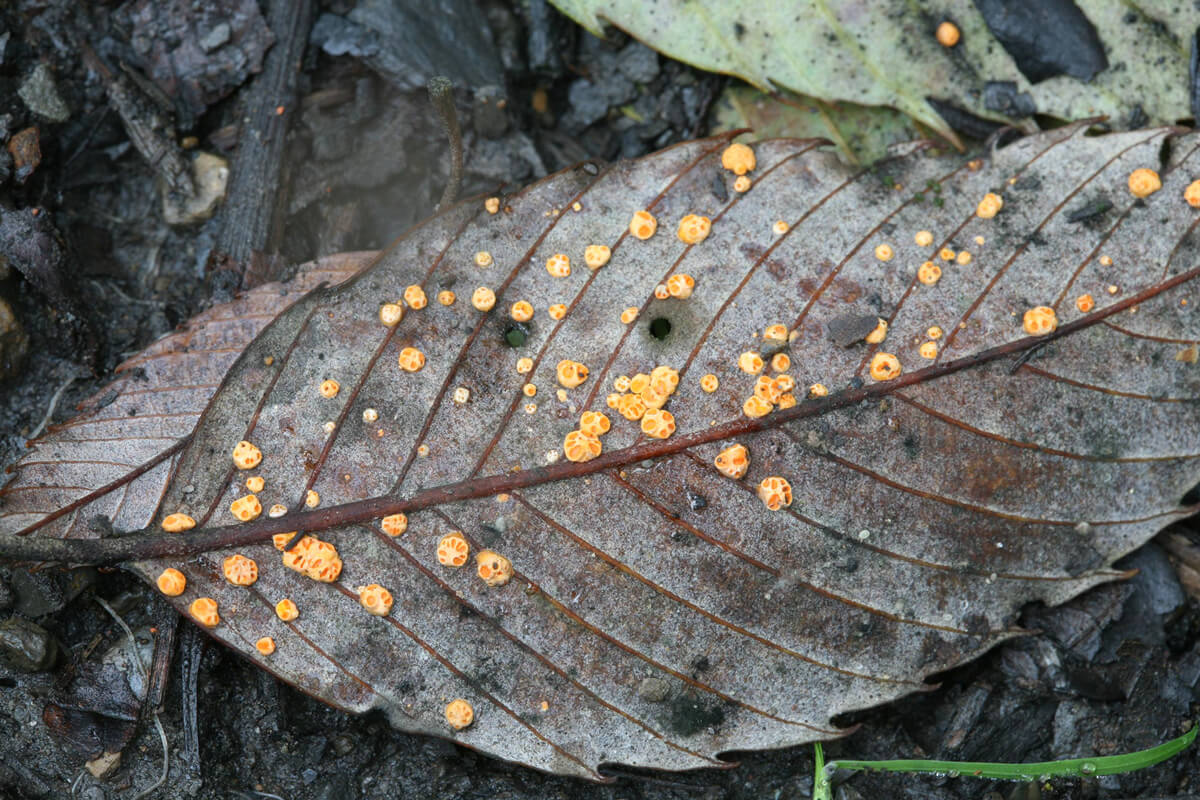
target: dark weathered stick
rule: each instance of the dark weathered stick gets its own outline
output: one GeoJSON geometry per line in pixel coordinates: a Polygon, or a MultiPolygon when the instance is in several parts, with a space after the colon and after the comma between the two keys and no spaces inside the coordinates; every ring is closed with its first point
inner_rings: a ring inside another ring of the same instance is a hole
{"type": "Polygon", "coordinates": [[[905,374],[891,381],[841,391],[825,398],[813,399],[762,418],[741,418],[689,434],[644,443],[607,453],[585,463],[566,462],[433,487],[404,498],[390,495],[238,525],[208,528],[184,534],[166,534],[150,528],[113,538],[94,540],[66,540],[0,535],[0,559],[98,565],[153,558],[178,557],[265,541],[275,533],[317,531],[325,528],[369,521],[391,514],[409,512],[441,504],[489,496],[554,481],[580,477],[644,460],[666,456],[695,446],[774,427],[798,419],[812,417],[857,404],[917,384],[1026,351],[1050,341],[1072,334],[1200,276],[1200,267],[1195,267],[1099,311],[1058,327],[1054,333],[1041,337],[1026,337],[964,357],[905,374]]]}
{"type": "Polygon", "coordinates": [[[282,215],[276,212],[286,203],[287,183],[283,160],[288,125],[298,106],[297,81],[313,18],[313,0],[269,0],[266,21],[277,40],[267,54],[262,71],[244,92],[242,99],[242,120],[237,151],[232,162],[230,179],[214,256],[236,262],[243,271],[255,252],[275,252],[282,235],[282,215]]]}
{"type": "Polygon", "coordinates": [[[436,210],[443,210],[449,207],[456,199],[461,188],[463,177],[463,143],[455,105],[453,82],[443,76],[435,76],[428,81],[429,96],[449,141],[450,147],[451,165],[449,179],[436,210]]]}
{"type": "Polygon", "coordinates": [[[97,74],[104,86],[111,106],[118,114],[133,146],[148,164],[172,189],[190,197],[196,192],[191,178],[191,167],[182,150],[173,139],[173,132],[161,116],[161,112],[150,108],[150,104],[143,98],[129,79],[115,74],[104,64],[87,43],[80,41],[78,46],[86,66],[97,74]]]}

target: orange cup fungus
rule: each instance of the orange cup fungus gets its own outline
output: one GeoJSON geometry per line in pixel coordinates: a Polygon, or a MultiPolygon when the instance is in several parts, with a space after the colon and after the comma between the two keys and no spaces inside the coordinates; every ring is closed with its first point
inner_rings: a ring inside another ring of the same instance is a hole
{"type": "Polygon", "coordinates": [[[920,230],[914,236],[914,241],[918,246],[925,247],[930,246],[933,241],[933,233],[927,230],[920,230]]]}
{"type": "Polygon", "coordinates": [[[263,477],[259,476],[252,476],[247,478],[244,485],[251,493],[260,493],[265,487],[265,481],[263,477]]]}
{"type": "Polygon", "coordinates": [[[600,436],[610,431],[611,423],[607,415],[601,412],[588,410],[582,413],[579,430],[585,434],[593,436],[600,436]]]}
{"type": "Polygon", "coordinates": [[[764,364],[762,357],[759,353],[747,351],[741,354],[738,360],[738,365],[741,370],[749,374],[756,374],[762,371],[764,364]]]}
{"type": "Polygon", "coordinates": [[[1053,308],[1046,306],[1039,306],[1027,310],[1023,316],[1023,327],[1026,333],[1032,336],[1043,336],[1052,333],[1057,327],[1057,320],[1056,313],[1053,308]]]}
{"type": "Polygon", "coordinates": [[[255,646],[256,650],[263,656],[270,656],[275,652],[276,646],[272,637],[262,637],[256,641],[255,646]]]}
{"type": "Polygon", "coordinates": [[[823,384],[819,383],[815,383],[810,386],[808,391],[809,397],[815,398],[826,397],[829,393],[828,388],[823,384]]]}
{"type": "Polygon", "coordinates": [[[243,522],[247,522],[255,519],[261,514],[262,508],[261,503],[255,495],[251,494],[237,499],[231,503],[230,510],[234,517],[243,522]]]}
{"type": "Polygon", "coordinates": [[[185,591],[187,582],[185,577],[179,570],[172,568],[167,568],[160,574],[156,580],[156,584],[160,592],[165,595],[173,597],[181,595],[185,591]]]}
{"type": "Polygon", "coordinates": [[[788,480],[778,476],[770,476],[761,481],[756,491],[758,496],[770,511],[775,511],[791,505],[792,499],[792,490],[788,480]]]}
{"type": "Polygon", "coordinates": [[[513,575],[513,566],[509,559],[491,550],[482,550],[476,555],[477,571],[478,577],[491,587],[498,587],[507,584],[513,575]]]}
{"type": "Polygon", "coordinates": [[[496,301],[496,297],[492,289],[482,286],[476,289],[472,295],[472,304],[478,311],[485,312],[489,311],[493,308],[496,301]]]}
{"type": "Polygon", "coordinates": [[[1141,168],[1133,171],[1128,177],[1128,189],[1136,198],[1143,199],[1158,191],[1162,188],[1161,178],[1156,171],[1146,168],[1141,168]]]}
{"type": "Polygon", "coordinates": [[[633,421],[640,420],[646,412],[647,407],[644,401],[639,394],[625,394],[619,398],[617,407],[618,413],[628,420],[633,421]]]}
{"type": "Polygon", "coordinates": [[[335,581],[341,573],[343,564],[335,547],[331,544],[306,535],[292,548],[282,553],[282,561],[285,566],[316,581],[328,583],[335,581]]]}
{"type": "Polygon", "coordinates": [[[385,516],[381,521],[381,528],[383,532],[389,536],[394,537],[400,536],[407,530],[408,524],[407,516],[402,513],[385,516]]]}
{"type": "Polygon", "coordinates": [[[233,460],[236,467],[241,470],[254,469],[262,460],[262,453],[260,449],[248,441],[239,441],[235,447],[232,454],[233,460]]]}
{"type": "Polygon", "coordinates": [[[639,309],[635,306],[630,306],[623,310],[620,316],[620,321],[624,324],[629,324],[636,320],[639,314],[639,309]]]}
{"type": "Polygon", "coordinates": [[[701,242],[708,236],[711,230],[711,221],[708,217],[698,216],[694,214],[688,214],[680,220],[677,230],[677,237],[686,244],[691,245],[701,242]]]}
{"type": "Polygon", "coordinates": [[[454,292],[450,290],[442,290],[437,294],[437,299],[440,304],[447,307],[453,305],[456,299],[456,296],[454,292]]]}
{"type": "Polygon", "coordinates": [[[562,360],[557,364],[556,371],[557,381],[564,387],[569,389],[574,388],[580,385],[587,379],[589,372],[588,368],[584,364],[569,360],[562,360]]]}
{"type": "Polygon", "coordinates": [[[746,474],[750,462],[748,450],[744,445],[734,444],[722,450],[714,460],[715,467],[725,476],[734,479],[741,479],[746,474]]]}
{"type": "Polygon", "coordinates": [[[389,591],[377,584],[357,587],[360,604],[370,613],[377,616],[386,616],[390,611],[393,605],[393,597],[389,591]]]}
{"type": "Polygon", "coordinates": [[[511,318],[518,322],[526,322],[532,319],[534,311],[532,305],[527,301],[522,300],[516,302],[511,306],[510,313],[511,318]]]}
{"type": "Polygon", "coordinates": [[[901,374],[902,368],[899,359],[893,354],[881,352],[875,354],[871,361],[869,370],[872,378],[877,381],[886,381],[894,379],[901,374]]]}
{"type": "Polygon", "coordinates": [[[276,603],[275,608],[275,612],[279,619],[286,622],[294,620],[299,616],[298,608],[294,602],[288,598],[284,598],[276,603]]]}
{"type": "Polygon", "coordinates": [[[764,340],[776,343],[782,343],[786,341],[788,337],[788,330],[785,325],[777,323],[768,326],[764,331],[764,340]]]}
{"type": "Polygon", "coordinates": [[[732,143],[723,151],[721,159],[722,167],[739,176],[754,170],[756,166],[756,158],[753,150],[747,145],[740,143],[732,143]]]}
{"type": "Polygon", "coordinates": [[[379,318],[381,323],[387,327],[391,327],[399,323],[403,316],[403,306],[397,303],[392,303],[388,302],[381,305],[379,309],[379,318]]]}
{"type": "Polygon", "coordinates": [[[874,255],[879,261],[886,262],[890,261],[894,256],[894,250],[888,243],[882,243],[875,247],[874,255]]]}
{"type": "Polygon", "coordinates": [[[1090,294],[1084,294],[1075,299],[1075,304],[1077,309],[1082,313],[1089,313],[1094,307],[1094,300],[1090,294]]]}
{"type": "Polygon", "coordinates": [[[980,201],[977,206],[976,215],[981,218],[988,219],[995,217],[1003,207],[1003,198],[999,195],[989,192],[980,201]]]}
{"type": "Polygon", "coordinates": [[[757,395],[752,395],[743,403],[743,412],[747,417],[754,418],[760,418],[770,413],[774,407],[772,403],[757,395]]]}
{"type": "Polygon", "coordinates": [[[230,584],[242,586],[250,586],[258,580],[258,568],[255,561],[240,554],[235,554],[227,557],[223,561],[222,570],[225,578],[230,584]]]}
{"type": "Polygon", "coordinates": [[[918,353],[921,357],[932,360],[936,358],[938,354],[938,349],[936,343],[932,341],[928,341],[920,345],[918,353]]]}
{"type": "Polygon", "coordinates": [[[548,273],[553,277],[560,278],[564,278],[570,275],[570,259],[566,254],[556,253],[547,260],[545,266],[548,273]]]}
{"type": "Polygon", "coordinates": [[[470,726],[474,719],[474,711],[470,704],[465,700],[460,698],[452,701],[444,708],[444,716],[448,724],[455,730],[462,730],[470,726]]]}
{"type": "Polygon", "coordinates": [[[739,193],[743,193],[747,191],[751,188],[752,182],[748,176],[742,175],[736,178],[733,184],[734,190],[739,193]]]}
{"type": "Polygon", "coordinates": [[[790,368],[791,364],[790,357],[785,353],[776,353],[771,360],[771,368],[777,372],[784,372],[790,368]]]}
{"type": "Polygon", "coordinates": [[[275,534],[271,537],[276,550],[283,551],[294,537],[296,536],[297,531],[275,534]]]}
{"type": "Polygon", "coordinates": [[[322,397],[329,399],[336,397],[340,389],[340,385],[337,380],[327,379],[319,385],[319,391],[322,397]]]}
{"type": "Polygon", "coordinates": [[[196,524],[195,520],[187,514],[179,513],[173,513],[164,518],[161,523],[161,526],[164,531],[173,533],[185,531],[194,528],[196,524]]]}
{"type": "Polygon", "coordinates": [[[661,394],[670,395],[674,393],[679,383],[679,376],[678,371],[671,367],[664,365],[659,365],[654,368],[649,376],[648,388],[661,394]]]}
{"type": "Polygon", "coordinates": [[[943,21],[938,26],[935,32],[935,37],[938,43],[944,47],[951,48],[955,46],[960,40],[960,30],[954,23],[947,21],[943,21]]]}
{"type": "Polygon", "coordinates": [[[1184,197],[1189,206],[1196,208],[1200,208],[1200,179],[1189,184],[1184,191],[1184,197]]]}
{"type": "Polygon", "coordinates": [[[205,597],[201,597],[192,601],[188,609],[190,616],[200,624],[206,627],[211,628],[216,627],[220,621],[217,602],[211,598],[205,597]]]}
{"type": "Polygon", "coordinates": [[[767,375],[760,375],[757,379],[754,388],[754,395],[760,399],[765,401],[772,406],[778,402],[779,398],[784,392],[776,380],[767,375]]]}
{"type": "Polygon", "coordinates": [[[563,444],[563,452],[568,460],[577,463],[587,462],[600,455],[602,448],[601,442],[596,436],[588,434],[580,430],[572,430],[566,434],[563,444]]]}
{"type": "Polygon", "coordinates": [[[716,391],[719,386],[719,379],[713,374],[709,373],[702,376],[700,383],[701,389],[706,393],[712,393],[716,391]]]}
{"type": "Polygon", "coordinates": [[[601,268],[609,262],[611,255],[611,249],[605,245],[590,245],[585,248],[584,257],[585,264],[591,269],[594,270],[601,268]]]}
{"type": "Polygon", "coordinates": [[[669,277],[666,284],[669,295],[677,299],[687,299],[692,295],[695,285],[695,280],[691,275],[684,273],[679,273],[669,277]]]}
{"type": "Polygon", "coordinates": [[[646,240],[652,237],[657,229],[657,219],[647,211],[643,210],[639,210],[634,213],[629,224],[629,233],[640,240],[646,240]]]}
{"type": "Polygon", "coordinates": [[[426,359],[423,353],[417,349],[412,347],[406,347],[401,350],[398,359],[398,364],[400,368],[407,372],[413,373],[422,369],[425,364],[426,359]]]}
{"type": "Polygon", "coordinates": [[[454,531],[442,537],[437,548],[437,557],[440,565],[457,568],[466,563],[470,549],[470,545],[459,531],[454,531]]]}
{"type": "Polygon", "coordinates": [[[887,321],[879,317],[877,326],[865,337],[865,341],[870,344],[878,344],[883,342],[887,334],[889,325],[887,321]]]}
{"type": "Polygon", "coordinates": [[[427,304],[427,298],[424,291],[421,286],[413,284],[407,287],[404,293],[404,299],[407,305],[411,308],[417,310],[424,308],[427,304]]]}
{"type": "Polygon", "coordinates": [[[931,261],[926,261],[919,267],[917,275],[918,279],[922,284],[931,286],[936,284],[939,281],[942,274],[941,268],[931,261]]]}
{"type": "Polygon", "coordinates": [[[651,408],[646,410],[641,420],[641,429],[644,434],[652,438],[665,439],[671,436],[677,428],[672,413],[661,409],[651,408]]]}
{"type": "Polygon", "coordinates": [[[567,306],[564,304],[553,304],[548,307],[548,313],[551,318],[555,320],[561,320],[566,316],[567,310],[567,306]]]}

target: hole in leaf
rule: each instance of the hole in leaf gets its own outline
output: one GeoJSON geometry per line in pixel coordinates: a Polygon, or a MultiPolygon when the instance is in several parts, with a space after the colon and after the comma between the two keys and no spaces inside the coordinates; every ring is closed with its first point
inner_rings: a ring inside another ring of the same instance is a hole
{"type": "Polygon", "coordinates": [[[525,344],[530,332],[528,327],[521,323],[514,322],[508,325],[504,330],[503,335],[505,343],[510,347],[515,348],[521,347],[525,344]]]}
{"type": "Polygon", "coordinates": [[[666,339],[672,328],[671,322],[666,317],[657,317],[649,323],[649,331],[652,336],[660,341],[666,339]]]}
{"type": "Polygon", "coordinates": [[[1182,506],[1188,506],[1200,504],[1200,485],[1197,485],[1184,494],[1180,501],[1182,506]]]}

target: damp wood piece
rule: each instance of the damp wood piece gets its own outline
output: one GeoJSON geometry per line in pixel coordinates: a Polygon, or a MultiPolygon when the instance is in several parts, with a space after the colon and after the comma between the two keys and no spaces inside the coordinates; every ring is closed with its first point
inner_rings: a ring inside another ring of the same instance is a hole
{"type": "Polygon", "coordinates": [[[290,298],[253,328],[245,318],[272,312],[235,305],[131,361],[114,386],[31,447],[0,496],[0,553],[13,558],[124,565],[153,585],[170,568],[187,578],[181,595],[155,594],[185,614],[197,598],[213,600],[210,637],[343,710],[380,713],[405,730],[445,735],[506,760],[600,781],[606,760],[671,770],[719,766],[719,755],[838,737],[840,715],[924,690],[928,678],[1019,634],[1018,612],[1030,603],[1056,604],[1121,574],[1112,563],[1191,510],[1180,502],[1200,479],[1200,371],[1176,356],[1198,343],[1193,209],[1184,197],[1200,152],[1200,135],[1159,129],[1090,137],[1081,124],[1010,142],[977,164],[914,147],[898,151],[885,180],[847,170],[825,144],[807,139],[754,142],[753,190],[713,195],[728,137],[685,143],[638,161],[569,169],[509,196],[494,217],[475,198],[413,228],[355,279],[290,298]],[[378,311],[412,285],[471,293],[481,282],[475,254],[489,251],[489,307],[431,304],[385,326],[378,311]],[[553,278],[544,266],[557,253],[578,261],[592,243],[610,247],[609,263],[553,278]],[[943,248],[975,255],[966,267],[936,258],[943,273],[935,287],[919,283],[916,267],[943,248]],[[707,239],[689,246],[674,231],[688,212],[716,220],[707,239]],[[1081,198],[1105,195],[1114,207],[1091,225],[1068,221],[1081,198]],[[1129,174],[1154,164],[1163,188],[1141,199],[1127,191],[1129,174]],[[239,554],[259,567],[253,585],[227,582],[222,562],[239,554]],[[485,550],[512,564],[507,586],[489,583],[478,571],[485,550]],[[367,613],[357,588],[378,583],[393,599],[387,615],[367,613]],[[258,516],[243,523],[229,513],[256,477],[258,516]],[[642,240],[628,231],[637,210],[670,226],[642,240]],[[450,728],[443,711],[456,698],[473,708],[470,726],[450,728]],[[830,337],[836,318],[865,317],[846,346],[830,337]],[[1051,308],[1056,326],[1025,331],[1024,311],[1051,308]],[[241,471],[231,452],[243,440],[259,450],[261,461],[241,471]],[[696,279],[688,300],[672,298],[665,284],[677,273],[696,279]],[[651,676],[668,687],[654,703],[627,676],[651,676]],[[893,186],[921,187],[940,185],[940,207],[893,186]],[[1003,194],[1003,208],[991,219],[977,213],[987,193],[1003,194]],[[104,538],[87,523],[100,515],[127,535],[104,538]],[[161,530],[170,513],[196,520],[192,530],[161,530]],[[425,357],[418,372],[398,366],[406,347],[425,357]],[[526,324],[508,316],[520,300],[536,310],[526,324]],[[558,321],[541,312],[555,303],[571,309],[558,321]],[[645,313],[626,326],[619,313],[632,305],[645,313]],[[267,658],[253,644],[266,636],[277,646],[267,658]],[[671,322],[663,339],[649,329],[659,317],[671,322]],[[322,380],[339,381],[334,397],[320,395],[322,380]],[[937,232],[927,247],[914,244],[918,231],[937,232]],[[893,258],[874,255],[885,238],[893,258]]]}
{"type": "Polygon", "coordinates": [[[271,270],[247,272],[255,253],[272,254],[279,250],[283,216],[277,208],[287,200],[288,174],[283,161],[290,123],[298,110],[299,99],[297,89],[301,66],[314,17],[314,3],[310,0],[268,0],[265,12],[266,23],[276,40],[264,58],[262,70],[239,95],[243,110],[236,154],[232,163],[227,195],[221,211],[221,223],[212,260],[215,264],[232,263],[252,285],[277,278],[271,270]]]}

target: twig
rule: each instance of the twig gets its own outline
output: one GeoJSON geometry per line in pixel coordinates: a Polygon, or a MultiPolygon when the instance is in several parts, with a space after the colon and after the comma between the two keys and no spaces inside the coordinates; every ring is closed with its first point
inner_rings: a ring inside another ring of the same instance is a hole
{"type": "MultiPolygon", "coordinates": [[[[134,661],[143,677],[148,699],[150,694],[150,679],[148,667],[143,663],[133,631],[124,620],[108,603],[96,595],[95,599],[118,624],[127,636],[131,647],[134,661]]],[[[166,782],[169,766],[169,745],[157,711],[154,711],[152,718],[159,734],[163,752],[163,765],[159,779],[152,785],[136,795],[132,800],[140,800],[156,790],[166,782]]]]}
{"type": "MultiPolygon", "coordinates": [[[[240,270],[246,271],[255,252],[271,253],[277,250],[283,233],[282,207],[286,202],[287,174],[284,159],[288,125],[299,105],[297,87],[299,69],[312,25],[313,0],[269,0],[266,11],[268,26],[278,39],[265,57],[262,71],[252,80],[242,97],[243,119],[248,120],[241,126],[237,153],[232,162],[230,178],[214,255],[222,254],[237,264],[240,270]]],[[[264,283],[276,276],[261,276],[264,283]]]]}
{"type": "MultiPolygon", "coordinates": [[[[585,463],[565,462],[424,489],[406,497],[389,495],[273,518],[263,518],[247,524],[208,528],[181,534],[166,534],[151,528],[108,539],[90,540],[74,539],[68,540],[8,535],[0,535],[0,559],[99,565],[168,557],[189,557],[203,552],[264,542],[276,533],[317,531],[336,526],[367,522],[384,516],[508,492],[555,481],[578,478],[645,460],[664,457],[703,444],[744,435],[853,406],[917,384],[1022,353],[1041,344],[1068,336],[1200,276],[1200,265],[1135,294],[1107,308],[1065,324],[1047,336],[1024,338],[903,375],[894,380],[845,390],[821,399],[810,400],[761,419],[742,418],[667,440],[655,440],[605,453],[585,463]]],[[[37,530],[38,523],[25,530],[37,530]]]]}
{"type": "Polygon", "coordinates": [[[28,439],[36,439],[43,431],[49,422],[53,415],[60,399],[65,390],[76,380],[76,376],[71,376],[58,388],[52,397],[45,415],[39,424],[29,436],[28,439]]]}
{"type": "Polygon", "coordinates": [[[454,202],[460,192],[463,178],[463,143],[455,105],[453,84],[449,78],[442,76],[435,76],[428,81],[428,94],[450,143],[451,162],[449,179],[436,210],[444,210],[454,202]]]}

